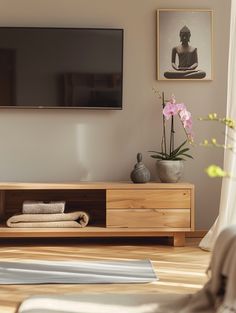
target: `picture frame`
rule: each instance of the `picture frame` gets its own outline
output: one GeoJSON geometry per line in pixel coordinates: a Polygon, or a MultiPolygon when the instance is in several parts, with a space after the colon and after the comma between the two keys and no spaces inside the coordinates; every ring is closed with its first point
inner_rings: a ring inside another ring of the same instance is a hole
{"type": "Polygon", "coordinates": [[[174,80],[182,80],[209,81],[213,80],[213,11],[210,9],[157,9],[157,80],[171,81],[174,80]]]}

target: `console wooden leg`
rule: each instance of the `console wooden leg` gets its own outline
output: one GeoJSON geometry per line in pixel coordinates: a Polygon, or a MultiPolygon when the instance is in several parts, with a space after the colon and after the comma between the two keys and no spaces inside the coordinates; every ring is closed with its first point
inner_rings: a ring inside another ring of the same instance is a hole
{"type": "Polygon", "coordinates": [[[180,247],[185,246],[185,233],[183,232],[176,232],[178,233],[174,233],[174,239],[173,243],[175,244],[172,244],[176,247],[180,247]]]}

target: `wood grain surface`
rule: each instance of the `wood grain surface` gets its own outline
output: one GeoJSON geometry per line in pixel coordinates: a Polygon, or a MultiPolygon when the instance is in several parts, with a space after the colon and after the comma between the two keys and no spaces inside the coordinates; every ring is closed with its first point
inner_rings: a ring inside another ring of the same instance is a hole
{"type": "Polygon", "coordinates": [[[139,208],[160,208],[185,209],[183,208],[190,209],[190,201],[191,201],[189,189],[177,189],[179,190],[168,189],[167,185],[166,189],[156,190],[143,189],[138,191],[134,189],[135,190],[107,190],[107,209],[139,208]]]}
{"type": "Polygon", "coordinates": [[[162,228],[190,228],[190,210],[184,209],[121,209],[123,210],[117,209],[112,209],[107,211],[107,227],[136,227],[147,228],[151,227],[162,228]]]}
{"type": "Polygon", "coordinates": [[[1,240],[0,247],[0,261],[15,261],[24,259],[33,260],[121,260],[150,259],[157,274],[161,280],[147,284],[132,284],[86,285],[24,285],[0,286],[0,313],[15,313],[17,307],[22,300],[32,295],[44,294],[83,293],[142,293],[192,293],[200,289],[207,278],[205,272],[209,262],[210,254],[199,249],[196,244],[196,239],[187,240],[187,246],[180,248],[161,244],[160,240],[138,238],[129,240],[125,239],[87,239],[73,240],[68,238],[60,241],[56,240],[40,239],[35,240],[28,238],[17,241],[10,239],[1,240]]]}
{"type": "MultiPolygon", "coordinates": [[[[194,185],[186,183],[167,184],[159,183],[135,184],[129,182],[80,182],[76,183],[0,183],[0,216],[2,227],[0,227],[0,237],[98,237],[133,236],[169,236],[171,232],[179,232],[183,238],[185,232],[194,230],[194,185]],[[87,229],[58,229],[54,228],[40,229],[33,228],[23,229],[14,229],[6,228],[6,220],[13,215],[22,213],[22,205],[25,200],[44,201],[66,201],[66,212],[78,210],[84,211],[89,214],[90,220],[87,229]],[[113,226],[116,230],[110,231],[113,226]],[[130,231],[126,228],[134,228],[130,231]]],[[[176,234],[173,243],[178,246],[185,241],[180,238],[180,234],[176,234]]]]}

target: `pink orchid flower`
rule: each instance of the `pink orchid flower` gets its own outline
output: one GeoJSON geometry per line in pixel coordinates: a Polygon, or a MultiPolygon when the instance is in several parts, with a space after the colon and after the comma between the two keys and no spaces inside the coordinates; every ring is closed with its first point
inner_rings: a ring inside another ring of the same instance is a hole
{"type": "Polygon", "coordinates": [[[169,102],[173,104],[176,104],[176,100],[174,94],[172,94],[170,99],[169,102]]]}
{"type": "Polygon", "coordinates": [[[193,143],[194,141],[194,134],[192,131],[188,133],[187,136],[190,143],[193,143]]]}
{"type": "Polygon", "coordinates": [[[185,120],[183,121],[183,125],[186,130],[189,131],[187,130],[191,131],[192,127],[192,118],[191,118],[187,120],[185,120]]]}
{"type": "Polygon", "coordinates": [[[163,113],[167,121],[171,116],[173,116],[178,114],[178,110],[176,105],[175,104],[171,102],[167,102],[163,110],[163,113]]]}
{"type": "Polygon", "coordinates": [[[189,120],[191,117],[191,113],[185,109],[181,111],[180,110],[179,114],[182,122],[189,120]]]}
{"type": "Polygon", "coordinates": [[[186,110],[184,110],[180,112],[179,115],[181,119],[181,121],[183,125],[186,130],[191,130],[192,128],[192,117],[190,112],[186,110]]]}
{"type": "Polygon", "coordinates": [[[184,103],[177,103],[176,105],[178,112],[180,112],[186,110],[186,107],[184,103]]]}
{"type": "Polygon", "coordinates": [[[163,128],[161,146],[161,152],[149,151],[158,153],[150,156],[157,159],[168,160],[180,160],[186,157],[193,158],[188,153],[184,153],[191,149],[185,147],[186,143],[192,144],[194,136],[192,129],[193,123],[191,113],[187,109],[184,103],[177,103],[174,95],[172,95],[168,101],[165,101],[164,93],[162,93],[161,99],[162,97],[163,114],[162,118],[163,122],[163,128]],[[175,127],[174,118],[177,115],[183,130],[185,134],[185,141],[176,148],[174,142],[175,144],[174,138],[175,134],[174,125],[175,127]],[[166,121],[170,119],[171,117],[171,125],[167,128],[168,124],[166,121]],[[169,140],[167,136],[168,135],[167,130],[169,133],[169,140]]]}

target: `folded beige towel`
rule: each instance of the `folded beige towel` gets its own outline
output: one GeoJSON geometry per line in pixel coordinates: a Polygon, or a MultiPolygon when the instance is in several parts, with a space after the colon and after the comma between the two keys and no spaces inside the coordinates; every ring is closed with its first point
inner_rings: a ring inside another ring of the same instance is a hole
{"type": "Polygon", "coordinates": [[[22,213],[25,214],[44,214],[42,213],[48,214],[63,213],[65,209],[65,201],[50,202],[46,203],[42,201],[28,201],[28,200],[23,202],[23,209],[22,213]]]}
{"type": "Polygon", "coordinates": [[[6,223],[8,227],[21,228],[34,228],[32,227],[39,228],[58,228],[75,227],[79,228],[84,227],[88,224],[89,219],[89,215],[87,213],[80,211],[70,213],[52,214],[22,214],[13,216],[8,219],[6,223]]]}

